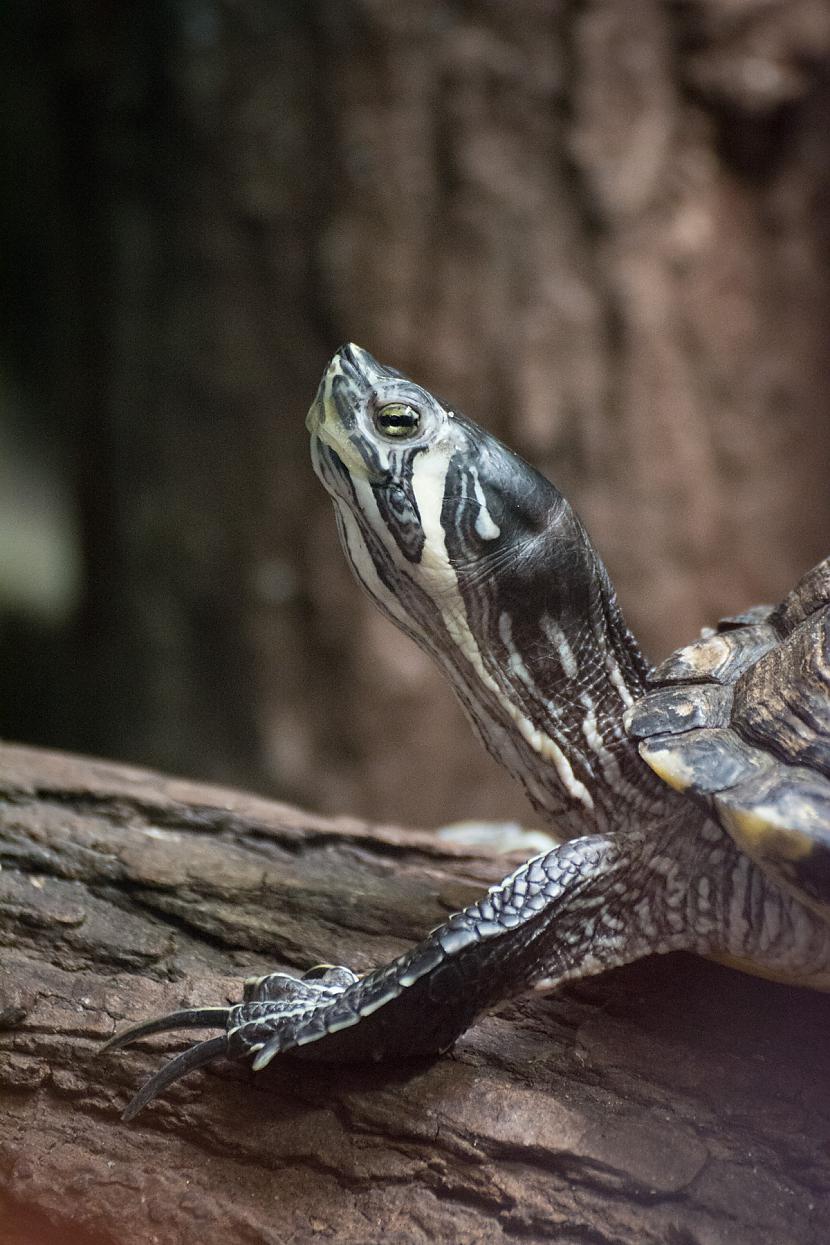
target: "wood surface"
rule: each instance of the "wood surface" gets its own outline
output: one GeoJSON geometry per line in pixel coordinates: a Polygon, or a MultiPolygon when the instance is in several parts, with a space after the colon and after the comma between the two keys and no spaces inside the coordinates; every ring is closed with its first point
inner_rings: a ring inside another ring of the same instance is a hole
{"type": "Polygon", "coordinates": [[[564,990],[555,997],[523,998],[475,1024],[449,1055],[432,1062],[338,1070],[285,1059],[256,1077],[245,1066],[222,1063],[171,1088],[129,1126],[118,1118],[130,1095],[187,1037],[151,1038],[130,1051],[100,1055],[100,1043],[125,1023],[181,1006],[222,1003],[237,998],[241,977],[271,968],[299,970],[326,958],[363,970],[398,952],[513,866],[515,858],[478,856],[419,832],[323,818],[259,798],[101,761],[3,746],[0,768],[0,1245],[280,1245],[284,1242],[556,1242],[579,1245],[826,1245],[830,1208],[830,998],[752,979],[687,956],[659,958],[564,990]]]}

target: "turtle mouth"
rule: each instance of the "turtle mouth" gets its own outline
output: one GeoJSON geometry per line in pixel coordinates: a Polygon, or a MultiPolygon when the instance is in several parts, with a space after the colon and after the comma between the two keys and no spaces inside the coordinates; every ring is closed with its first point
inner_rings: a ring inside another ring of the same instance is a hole
{"type": "Polygon", "coordinates": [[[342,485],[348,477],[348,473],[337,451],[324,441],[316,431],[312,431],[310,446],[312,465],[315,473],[328,492],[342,494],[342,485]],[[336,487],[338,483],[342,484],[340,488],[336,487]]]}
{"type": "Polygon", "coordinates": [[[318,393],[306,417],[306,426],[311,435],[311,455],[315,471],[323,483],[328,487],[327,477],[324,473],[326,465],[331,465],[348,475],[375,483],[381,478],[377,472],[373,472],[358,444],[359,435],[350,432],[344,427],[335,403],[329,394],[318,393]]]}
{"type": "Polygon", "coordinates": [[[347,503],[352,509],[357,508],[354,477],[367,480],[372,484],[377,482],[363,460],[357,456],[357,452],[353,449],[348,462],[344,460],[344,455],[339,444],[334,445],[315,431],[311,437],[311,457],[313,469],[318,478],[332,498],[347,503]],[[355,458],[355,466],[351,464],[355,458]]]}
{"type": "Polygon", "coordinates": [[[322,426],[325,422],[326,415],[324,399],[319,389],[305,417],[305,425],[312,438],[318,437],[322,426]]]}

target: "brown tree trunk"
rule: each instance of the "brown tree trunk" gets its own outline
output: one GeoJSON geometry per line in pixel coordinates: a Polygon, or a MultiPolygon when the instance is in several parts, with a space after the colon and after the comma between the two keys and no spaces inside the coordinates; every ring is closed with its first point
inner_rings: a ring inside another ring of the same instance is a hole
{"type": "Polygon", "coordinates": [[[238,996],[241,977],[276,967],[295,970],[332,957],[362,970],[398,952],[505,871],[509,862],[462,853],[421,832],[324,819],[243,794],[61,754],[3,747],[0,760],[0,1245],[228,1245],[311,1240],[482,1243],[519,1240],[578,1245],[825,1245],[830,1207],[830,1093],[827,1072],[828,998],[765,983],[681,955],[648,962],[545,998],[526,998],[476,1024],[448,1055],[431,1063],[344,1069],[284,1060],[264,1075],[224,1063],[175,1085],[128,1127],[118,1114],[141,1081],[187,1038],[151,1039],[128,1051],[100,1056],[99,1045],[118,1025],[184,1005],[218,1004],[238,996]]]}
{"type": "MultiPolygon", "coordinates": [[[[30,733],[55,740],[57,718],[74,713],[75,745],[278,792],[319,808],[427,823],[515,810],[517,795],[478,748],[425,659],[358,598],[338,551],[329,507],[309,468],[303,418],[327,355],[350,337],[447,395],[551,473],[585,516],[617,582],[631,622],[656,658],[723,612],[780,596],[827,547],[830,524],[828,389],[828,170],[830,166],[830,10],[824,0],[517,0],[511,3],[381,0],[266,4],[244,3],[75,6],[59,22],[49,7],[18,5],[22,34],[8,61],[20,108],[61,131],[25,145],[25,161],[40,169],[45,210],[12,195],[24,238],[52,241],[37,271],[22,273],[19,303],[30,310],[29,374],[44,379],[72,443],[85,540],[87,602],[67,657],[55,669],[33,654],[18,698],[43,691],[30,733]]],[[[15,696],[0,697],[6,722],[15,696]]]]}

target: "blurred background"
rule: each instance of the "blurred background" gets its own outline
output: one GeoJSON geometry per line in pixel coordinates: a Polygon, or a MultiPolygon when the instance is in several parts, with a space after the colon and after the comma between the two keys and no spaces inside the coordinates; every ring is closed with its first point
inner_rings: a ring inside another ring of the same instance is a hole
{"type": "Polygon", "coordinates": [[[822,0],[156,0],[151,4],[6,0],[0,49],[3,316],[0,343],[0,735],[103,755],[254,788],[314,808],[430,826],[465,816],[536,818],[478,745],[428,660],[375,613],[353,584],[338,549],[330,506],[310,467],[303,420],[328,355],[352,338],[488,425],[552,477],[580,510],[609,566],[629,621],[655,660],[722,613],[781,596],[830,546],[830,369],[830,6],[822,0]]]}

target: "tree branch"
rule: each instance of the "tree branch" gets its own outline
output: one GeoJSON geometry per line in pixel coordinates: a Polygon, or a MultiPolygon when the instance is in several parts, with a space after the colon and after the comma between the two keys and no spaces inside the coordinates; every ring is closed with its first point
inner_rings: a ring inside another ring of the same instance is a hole
{"type": "Polygon", "coordinates": [[[827,997],[760,982],[684,956],[651,961],[546,998],[525,998],[479,1023],[442,1059],[403,1066],[341,1069],[284,1060],[256,1078],[246,1067],[222,1064],[171,1088],[129,1127],[118,1118],[130,1094],[187,1036],[148,1039],[132,1050],[98,1057],[99,1045],[121,1024],[182,1006],[220,1004],[237,997],[242,976],[275,968],[304,969],[317,960],[337,960],[362,970],[395,954],[512,867],[514,860],[478,857],[419,832],[318,817],[258,798],[93,760],[8,746],[0,751],[0,1245],[100,1245],[307,1241],[312,1239],[483,1242],[520,1238],[528,1241],[804,1245],[826,1241],[830,1162],[827,997]]]}

